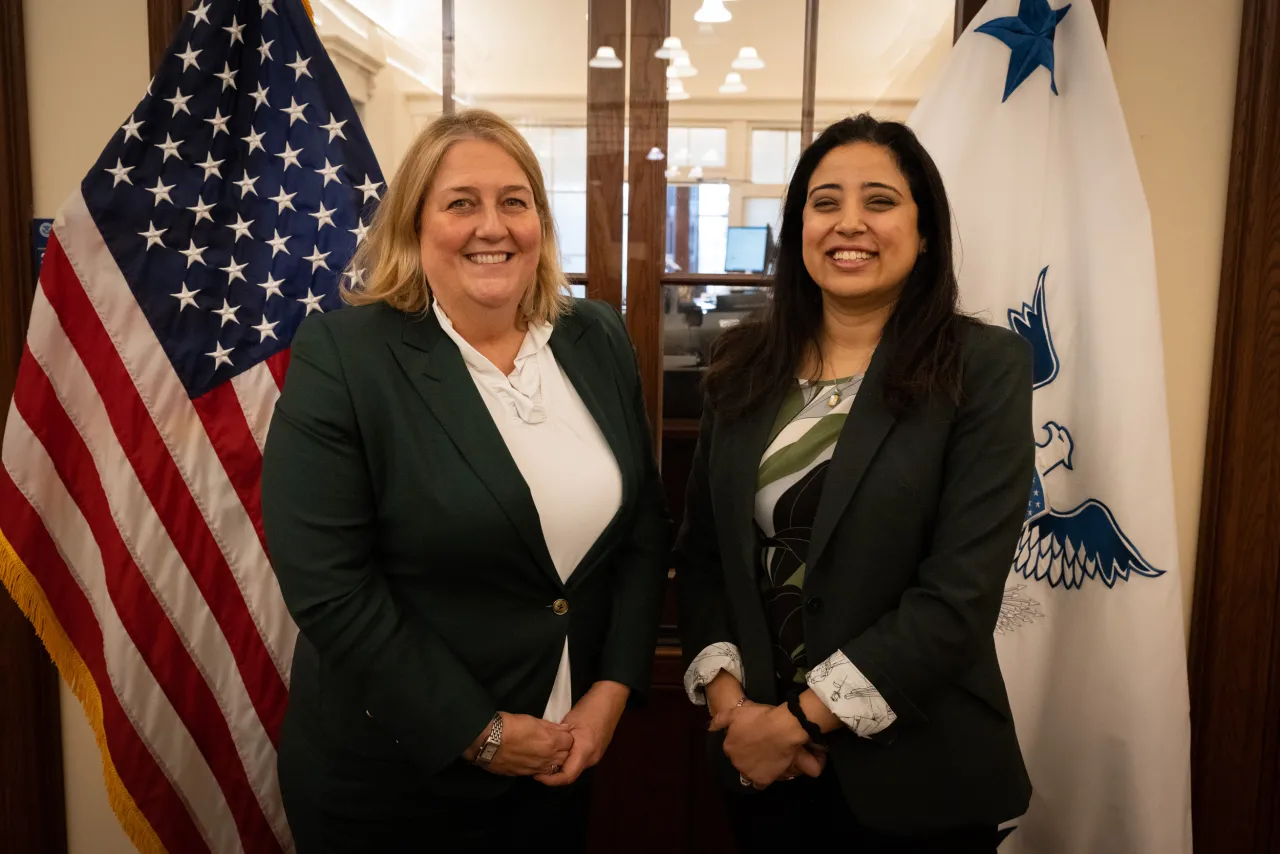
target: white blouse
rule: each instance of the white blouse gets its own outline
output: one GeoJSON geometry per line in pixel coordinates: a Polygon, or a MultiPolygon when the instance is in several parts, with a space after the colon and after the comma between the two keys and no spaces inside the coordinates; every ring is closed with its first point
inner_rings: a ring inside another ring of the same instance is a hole
{"type": "MultiPolygon", "coordinates": [[[[567,580],[619,510],[623,498],[620,468],[601,430],[554,357],[548,342],[554,328],[548,324],[531,324],[515,360],[514,370],[507,376],[459,335],[437,301],[432,306],[443,331],[458,347],[476,387],[532,495],[550,557],[562,581],[567,580]]],[[[558,723],[572,707],[568,641],[566,637],[558,670],[543,717],[558,723]]]]}

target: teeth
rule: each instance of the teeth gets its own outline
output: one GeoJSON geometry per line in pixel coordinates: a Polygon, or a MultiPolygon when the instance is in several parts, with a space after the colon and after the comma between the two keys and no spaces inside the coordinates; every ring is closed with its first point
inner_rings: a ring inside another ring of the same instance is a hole
{"type": "Polygon", "coordinates": [[[473,262],[479,264],[487,264],[502,263],[508,259],[510,253],[489,253],[487,254],[473,254],[466,256],[473,262]]]}
{"type": "Polygon", "coordinates": [[[841,261],[870,260],[874,255],[869,252],[854,250],[840,250],[832,253],[833,260],[841,261]]]}

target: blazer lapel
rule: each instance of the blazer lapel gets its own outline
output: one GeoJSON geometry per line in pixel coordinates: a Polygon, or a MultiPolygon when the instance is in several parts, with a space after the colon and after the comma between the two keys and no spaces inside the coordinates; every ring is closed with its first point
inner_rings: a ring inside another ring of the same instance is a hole
{"type": "Polygon", "coordinates": [[[837,442],[815,515],[807,557],[810,577],[831,537],[837,523],[850,501],[874,456],[895,422],[883,398],[883,378],[892,344],[886,339],[877,350],[854,400],[837,442]]]}
{"type": "Polygon", "coordinates": [[[603,434],[618,464],[622,481],[622,501],[618,510],[571,575],[570,580],[579,584],[597,563],[600,555],[608,546],[614,531],[631,501],[636,489],[632,429],[628,413],[629,399],[622,388],[604,337],[604,330],[597,325],[582,322],[580,315],[573,313],[564,318],[550,337],[549,344],[557,361],[603,434]]]}
{"type": "Polygon", "coordinates": [[[469,465],[491,493],[528,546],[537,564],[557,586],[563,586],[546,546],[537,510],[526,482],[510,454],[500,433],[474,384],[458,349],[447,339],[434,314],[429,311],[424,316],[405,318],[402,342],[391,344],[394,355],[417,390],[469,465]]]}

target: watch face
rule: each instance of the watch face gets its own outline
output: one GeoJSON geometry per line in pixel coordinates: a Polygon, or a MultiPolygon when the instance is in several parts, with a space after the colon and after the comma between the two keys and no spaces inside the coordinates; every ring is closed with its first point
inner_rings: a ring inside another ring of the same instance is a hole
{"type": "Polygon", "coordinates": [[[499,745],[495,743],[489,742],[484,747],[481,752],[480,757],[481,761],[486,762],[490,761],[496,752],[499,745]]]}

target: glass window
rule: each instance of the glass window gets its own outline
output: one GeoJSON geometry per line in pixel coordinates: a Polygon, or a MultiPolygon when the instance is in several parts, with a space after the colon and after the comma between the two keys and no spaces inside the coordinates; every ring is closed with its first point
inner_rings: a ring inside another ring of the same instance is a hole
{"type": "Polygon", "coordinates": [[[747,197],[744,204],[744,226],[773,226],[775,236],[780,226],[781,220],[782,197],[747,197]]]}
{"type": "Polygon", "coordinates": [[[757,184],[784,184],[788,181],[801,152],[801,136],[799,131],[758,129],[751,132],[751,182],[757,184]]]}

